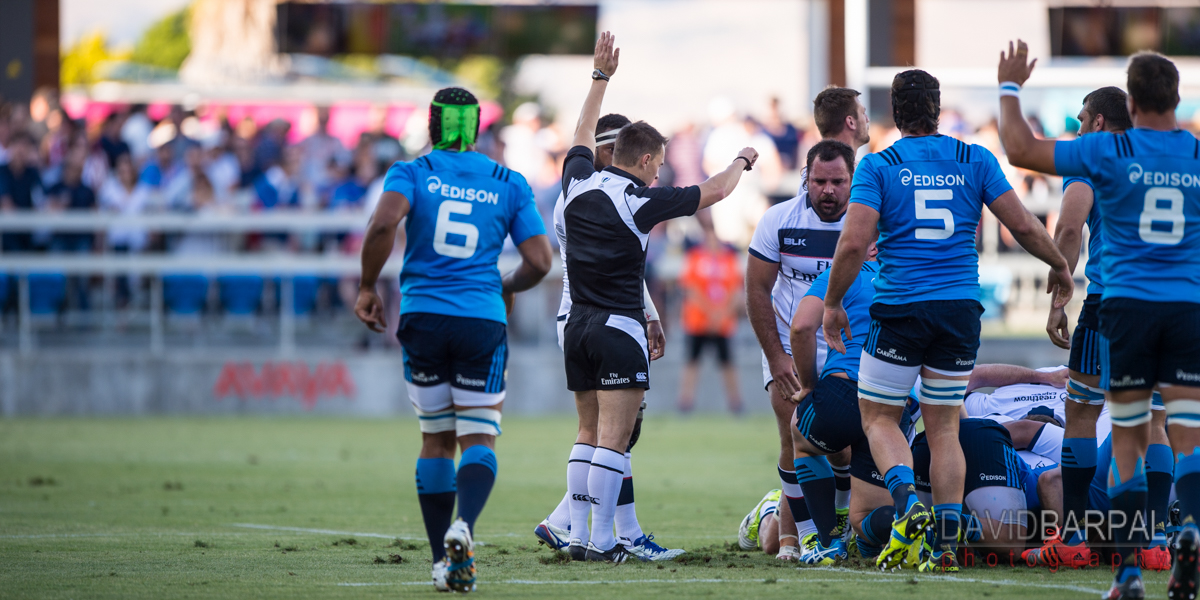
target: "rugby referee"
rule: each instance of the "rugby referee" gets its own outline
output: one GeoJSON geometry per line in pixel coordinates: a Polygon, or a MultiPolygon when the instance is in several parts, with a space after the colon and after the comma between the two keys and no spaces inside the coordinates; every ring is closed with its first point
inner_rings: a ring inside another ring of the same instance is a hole
{"type": "Polygon", "coordinates": [[[605,31],[595,46],[593,79],[563,171],[564,228],[567,241],[566,266],[571,285],[572,310],[563,335],[567,386],[575,395],[581,429],[595,427],[597,443],[587,481],[593,516],[590,539],[583,539],[584,533],[572,531],[571,554],[584,550],[586,560],[623,563],[629,554],[613,535],[613,520],[624,470],[624,454],[643,395],[649,387],[649,362],[642,291],[648,235],[655,224],[681,216],[688,216],[728,196],[735,188],[743,171],[752,167],[759,154],[752,148],[744,148],[726,169],[698,186],[649,188],[664,161],[666,138],[646,122],[636,122],[621,130],[615,144],[613,165],[597,172],[594,166],[595,129],[607,83],[617,69],[619,54],[612,35],[605,31]]]}

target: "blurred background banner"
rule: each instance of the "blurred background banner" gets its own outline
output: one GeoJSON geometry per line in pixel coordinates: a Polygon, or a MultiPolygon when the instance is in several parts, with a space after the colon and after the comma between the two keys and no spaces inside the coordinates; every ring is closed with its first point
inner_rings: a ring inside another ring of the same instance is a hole
{"type": "MultiPolygon", "coordinates": [[[[699,369],[693,399],[679,389],[685,374],[683,304],[691,249],[731,248],[740,266],[756,221],[769,206],[797,195],[806,151],[819,139],[810,115],[812,98],[828,84],[860,89],[871,120],[871,152],[883,149],[900,136],[891,123],[889,89],[893,75],[915,64],[940,78],[943,90],[940,132],[991,149],[1026,205],[1054,232],[1062,181],[1008,166],[996,130],[995,57],[1011,38],[1023,38],[1040,62],[1022,96],[1033,129],[1046,137],[1074,137],[1081,98],[1095,87],[1125,84],[1124,56],[1145,48],[1166,53],[1181,70],[1180,124],[1195,131],[1200,103],[1200,2],[1167,0],[601,0],[573,2],[342,2],[254,0],[8,0],[0,27],[0,410],[3,414],[294,413],[409,415],[395,335],[371,335],[353,316],[361,236],[390,164],[428,152],[427,106],[437,88],[467,86],[484,101],[478,150],[526,176],[547,224],[559,188],[561,165],[587,87],[596,32],[612,30],[622,50],[622,67],[606,97],[605,110],[648,121],[672,138],[659,184],[694,185],[746,144],[761,151],[759,166],[713,214],[714,242],[695,220],[670,222],[650,234],[647,280],[668,332],[667,357],[655,364],[650,410],[720,410],[740,395],[749,411],[765,413],[758,346],[743,314],[729,332],[736,376],[725,389],[719,369],[699,369]]],[[[1045,337],[1045,269],[987,212],[977,234],[985,334],[980,360],[1044,366],[1067,360],[1045,337]]],[[[541,286],[521,295],[508,329],[512,348],[507,410],[530,414],[570,411],[553,320],[561,291],[560,264],[541,286]]],[[[394,332],[403,238],[380,284],[394,332]]],[[[517,260],[511,247],[498,268],[517,260]]]]}

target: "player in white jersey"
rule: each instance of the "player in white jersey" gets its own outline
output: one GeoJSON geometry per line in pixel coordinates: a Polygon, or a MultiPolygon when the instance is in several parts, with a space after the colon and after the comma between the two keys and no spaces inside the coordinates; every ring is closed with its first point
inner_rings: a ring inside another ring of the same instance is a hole
{"type": "MultiPolygon", "coordinates": [[[[849,198],[849,180],[842,191],[829,170],[843,161],[833,153],[814,163],[811,154],[806,169],[807,186],[799,196],[769,209],[757,227],[751,244],[746,273],[748,311],[750,320],[763,352],[764,384],[776,416],[780,445],[778,472],[787,502],[782,503],[779,529],[781,538],[793,538],[788,544],[781,541],[779,559],[799,559],[797,522],[814,532],[794,470],[790,420],[798,401],[791,398],[801,389],[790,356],[789,325],[798,304],[816,278],[830,266],[849,198]],[[793,505],[801,514],[793,514],[793,505]]],[[[814,118],[823,140],[840,142],[854,151],[869,141],[867,116],[856,91],[844,88],[827,88],[814,99],[814,118]]],[[[835,465],[839,485],[849,486],[848,464],[835,465]]],[[[815,368],[825,362],[825,341],[818,330],[818,353],[815,368]]]]}
{"type": "MultiPolygon", "coordinates": [[[[653,535],[643,534],[636,516],[631,463],[631,449],[640,437],[642,417],[639,413],[631,439],[625,453],[625,471],[615,517],[618,539],[633,554],[645,560],[668,560],[684,553],[683,549],[664,549],[653,541],[653,535]]],[[[570,518],[569,507],[572,498],[568,491],[551,514],[533,530],[540,541],[555,550],[566,550],[569,543],[570,518]]],[[[560,193],[553,210],[553,223],[563,265],[563,292],[557,317],[558,347],[563,348],[563,336],[572,305],[569,278],[565,266],[566,262],[567,242],[563,216],[564,196],[560,193]]],[[[631,122],[626,116],[610,113],[597,121],[595,163],[597,170],[611,166],[615,141],[620,130],[631,122]]],[[[647,333],[651,362],[664,355],[665,337],[657,311],[648,292],[644,287],[645,316],[647,321],[647,333]]]]}

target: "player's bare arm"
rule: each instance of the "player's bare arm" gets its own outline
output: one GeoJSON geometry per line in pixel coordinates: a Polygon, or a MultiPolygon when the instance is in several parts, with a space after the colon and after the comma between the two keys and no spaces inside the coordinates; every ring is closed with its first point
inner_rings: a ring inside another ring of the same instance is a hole
{"type": "Polygon", "coordinates": [[[792,358],[784,351],[775,322],[776,316],[771,298],[772,288],[779,273],[780,264],[761,260],[751,255],[747,260],[746,292],[747,312],[753,329],[767,360],[772,377],[781,397],[791,399],[800,388],[800,383],[795,374],[792,358]]]}
{"type": "Polygon", "coordinates": [[[790,324],[790,344],[792,349],[794,366],[800,383],[800,390],[793,395],[793,401],[799,402],[815,388],[819,375],[814,368],[816,361],[816,332],[820,328],[824,312],[824,306],[821,300],[814,296],[806,296],[800,302],[790,324]]]}
{"type": "Polygon", "coordinates": [[[853,283],[867,256],[870,246],[878,237],[878,227],[879,213],[871,207],[857,203],[851,203],[847,211],[846,222],[838,242],[830,272],[828,288],[824,302],[823,333],[829,348],[844,354],[846,350],[842,338],[842,331],[848,337],[853,337],[849,324],[849,320],[842,303],[845,294],[853,283]]]}
{"type": "Polygon", "coordinates": [[[755,149],[748,147],[742,149],[729,165],[722,171],[711,177],[699,186],[701,194],[699,209],[704,209],[729,196],[739,183],[742,173],[751,169],[757,160],[759,154],[755,149]]]}
{"type": "Polygon", "coordinates": [[[1057,387],[1066,387],[1067,369],[1063,369],[1047,372],[1040,371],[1026,367],[1004,364],[978,364],[972,372],[967,387],[966,394],[981,388],[997,388],[1011,385],[1026,384],[1040,384],[1053,385],[1057,387]]]}
{"type": "Polygon", "coordinates": [[[614,48],[615,37],[609,32],[603,32],[597,41],[594,53],[594,68],[604,75],[593,74],[593,80],[580,115],[573,141],[573,146],[583,146],[594,151],[595,147],[595,131],[596,123],[599,118],[603,99],[608,83],[608,78],[614,75],[617,69],[619,60],[619,49],[614,48]]]}
{"type": "MultiPolygon", "coordinates": [[[[1000,100],[1000,137],[1009,162],[1014,166],[1056,175],[1054,160],[1055,141],[1038,139],[1023,116],[1018,95],[1003,95],[1000,100]]],[[[1032,72],[1037,60],[1028,61],[1028,47],[1024,41],[1017,40],[1016,47],[1010,42],[1007,53],[1002,50],[998,71],[998,79],[1001,84],[1008,82],[1023,86],[1032,72]]]]}
{"type": "Polygon", "coordinates": [[[400,223],[409,212],[410,206],[408,199],[398,192],[386,191],[381,195],[379,203],[367,226],[361,251],[362,271],[359,292],[354,311],[357,317],[373,331],[382,332],[387,329],[383,303],[376,292],[376,284],[380,273],[393,250],[397,229],[400,223]]]}
{"type": "Polygon", "coordinates": [[[1009,190],[992,202],[989,207],[996,216],[1009,230],[1024,249],[1052,268],[1047,283],[1047,293],[1053,294],[1053,307],[1058,308],[1065,307],[1072,297],[1074,289],[1072,270],[1041,222],[1024,207],[1015,191],[1009,190]]]}
{"type": "MultiPolygon", "coordinates": [[[[1064,193],[1060,215],[1055,229],[1054,240],[1057,247],[1066,260],[1069,272],[1074,273],[1077,266],[1082,245],[1083,227],[1092,208],[1094,200],[1094,193],[1090,185],[1078,181],[1069,185],[1064,193]]],[[[1046,330],[1051,340],[1056,346],[1066,349],[1070,349],[1070,335],[1068,318],[1063,307],[1051,307],[1046,330]]]]}
{"type": "Polygon", "coordinates": [[[513,270],[503,276],[502,281],[502,293],[504,297],[507,309],[511,311],[515,293],[530,289],[538,284],[550,270],[552,263],[553,251],[546,235],[535,235],[521,243],[517,248],[522,258],[521,264],[513,270]]]}

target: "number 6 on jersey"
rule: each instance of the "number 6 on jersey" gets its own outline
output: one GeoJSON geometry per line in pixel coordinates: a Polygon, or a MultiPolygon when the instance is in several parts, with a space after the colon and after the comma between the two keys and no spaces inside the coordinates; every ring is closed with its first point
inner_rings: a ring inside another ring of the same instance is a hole
{"type": "Polygon", "coordinates": [[[473,207],[471,203],[451,200],[445,200],[439,206],[433,242],[433,248],[438,254],[453,258],[470,258],[476,250],[479,235],[479,231],[473,224],[451,220],[451,214],[470,215],[473,207]],[[453,234],[465,237],[465,241],[461,245],[449,243],[448,238],[449,234],[453,234]]]}

